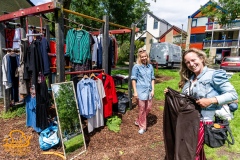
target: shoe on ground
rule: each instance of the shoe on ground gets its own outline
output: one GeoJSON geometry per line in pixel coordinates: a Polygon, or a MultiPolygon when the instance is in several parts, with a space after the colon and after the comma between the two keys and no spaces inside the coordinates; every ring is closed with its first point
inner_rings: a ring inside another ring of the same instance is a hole
{"type": "Polygon", "coordinates": [[[137,121],[134,122],[134,123],[137,127],[139,125],[137,121]]]}
{"type": "Polygon", "coordinates": [[[143,129],[141,129],[137,132],[140,134],[142,134],[147,131],[143,129]]]}

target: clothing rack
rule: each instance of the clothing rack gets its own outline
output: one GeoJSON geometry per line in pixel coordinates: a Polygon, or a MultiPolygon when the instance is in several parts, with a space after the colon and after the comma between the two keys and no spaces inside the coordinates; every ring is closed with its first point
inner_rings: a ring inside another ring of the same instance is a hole
{"type": "MultiPolygon", "coordinates": [[[[40,24],[43,18],[40,14],[46,13],[53,12],[56,19],[54,22],[55,24],[56,43],[56,47],[58,52],[57,61],[57,81],[62,83],[65,79],[64,58],[64,54],[62,48],[64,44],[64,33],[63,29],[64,24],[63,13],[66,12],[69,14],[73,14],[88,19],[99,22],[103,24],[103,67],[107,72],[108,64],[108,55],[106,54],[108,50],[109,25],[119,28],[127,29],[132,30],[131,35],[131,44],[129,57],[130,61],[129,66],[129,73],[131,73],[131,69],[133,65],[134,51],[135,24],[132,24],[131,28],[109,22],[109,18],[107,15],[103,16],[103,19],[99,19],[63,8],[63,4],[62,1],[54,1],[46,3],[39,5],[30,7],[6,14],[0,16],[0,35],[1,33],[0,40],[1,40],[0,52],[3,52],[1,48],[5,46],[4,32],[2,23],[10,20],[14,20],[20,18],[21,22],[21,26],[23,26],[23,30],[28,33],[28,16],[31,15],[35,16],[40,15],[40,24]],[[24,23],[25,20],[25,25],[24,23]]],[[[10,90],[4,90],[4,101],[5,111],[9,110],[9,104],[10,100],[8,95],[10,90]]],[[[90,71],[66,72],[66,74],[76,74],[96,72],[102,72],[102,70],[98,71],[94,70],[90,71]]],[[[43,34],[27,34],[27,36],[36,35],[41,35],[43,34]]],[[[129,92],[131,93],[131,83],[129,86],[129,92]]],[[[129,105],[131,109],[131,101],[129,105]]],[[[129,94],[131,100],[131,95],[129,94]]]]}
{"type": "Polygon", "coordinates": [[[27,38],[29,36],[41,36],[45,34],[41,33],[37,33],[35,34],[26,34],[27,38]]]}
{"type": "Polygon", "coordinates": [[[77,25],[81,25],[85,27],[90,29],[99,30],[99,29],[87,26],[76,22],[72,20],[68,19],[64,17],[64,20],[66,20],[77,25]]]}
{"type": "Polygon", "coordinates": [[[70,75],[79,74],[92,73],[103,73],[104,71],[104,69],[99,69],[101,70],[93,70],[79,71],[69,72],[65,72],[66,75],[70,75]]]}
{"type": "Polygon", "coordinates": [[[2,48],[2,51],[8,52],[6,51],[15,52],[20,52],[20,49],[18,48],[2,48]]]}
{"type": "Polygon", "coordinates": [[[6,23],[5,21],[5,25],[9,25],[7,24],[12,25],[19,26],[20,28],[21,24],[19,23],[11,22],[7,21],[6,23]]]}
{"type": "Polygon", "coordinates": [[[47,29],[44,27],[40,27],[31,25],[28,25],[28,28],[35,29],[41,29],[42,28],[43,30],[47,29]]]}

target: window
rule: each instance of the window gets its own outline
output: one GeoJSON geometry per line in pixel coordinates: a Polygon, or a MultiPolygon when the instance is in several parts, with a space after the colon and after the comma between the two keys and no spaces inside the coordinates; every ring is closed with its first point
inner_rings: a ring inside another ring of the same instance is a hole
{"type": "Polygon", "coordinates": [[[146,30],[147,28],[147,18],[145,16],[144,21],[144,23],[142,27],[142,30],[146,30]]]}
{"type": "Polygon", "coordinates": [[[158,22],[155,18],[154,21],[153,29],[158,29],[158,22]]]}
{"type": "Polygon", "coordinates": [[[203,42],[203,41],[206,37],[206,35],[204,34],[194,34],[196,35],[191,35],[190,39],[190,43],[196,43],[203,42]]]}
{"type": "Polygon", "coordinates": [[[202,26],[206,26],[206,23],[208,23],[208,18],[206,17],[202,17],[198,18],[194,18],[192,21],[192,27],[202,26]]]}
{"type": "Polygon", "coordinates": [[[233,31],[229,31],[228,34],[227,39],[233,39],[233,31]]]}
{"type": "Polygon", "coordinates": [[[181,36],[177,36],[173,37],[173,42],[176,43],[181,43],[181,36]]]}
{"type": "Polygon", "coordinates": [[[193,19],[192,22],[192,27],[196,27],[197,25],[197,19],[193,19]]]}

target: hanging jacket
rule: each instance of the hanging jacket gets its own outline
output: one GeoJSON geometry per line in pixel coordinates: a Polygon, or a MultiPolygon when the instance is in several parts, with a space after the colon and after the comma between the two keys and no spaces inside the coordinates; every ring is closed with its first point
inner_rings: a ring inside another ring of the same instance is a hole
{"type": "Polygon", "coordinates": [[[103,100],[103,106],[104,114],[104,118],[106,118],[110,116],[112,116],[112,108],[113,104],[117,103],[118,101],[117,97],[116,92],[115,86],[113,78],[109,75],[108,74],[104,74],[104,76],[102,73],[97,76],[97,77],[102,80],[103,83],[106,96],[103,100]]]}

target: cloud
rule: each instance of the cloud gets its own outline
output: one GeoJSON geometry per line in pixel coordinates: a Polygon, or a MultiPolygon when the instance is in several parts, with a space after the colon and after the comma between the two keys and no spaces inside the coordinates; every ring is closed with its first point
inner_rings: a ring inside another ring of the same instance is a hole
{"type": "Polygon", "coordinates": [[[171,24],[176,26],[180,28],[182,28],[182,24],[183,24],[183,28],[185,31],[187,30],[188,16],[192,15],[195,12],[199,9],[200,9],[201,5],[202,5],[206,4],[209,0],[165,0],[156,0],[156,2],[155,2],[152,0],[146,0],[146,2],[150,3],[150,11],[152,11],[154,15],[160,18],[165,20],[171,24]]]}

